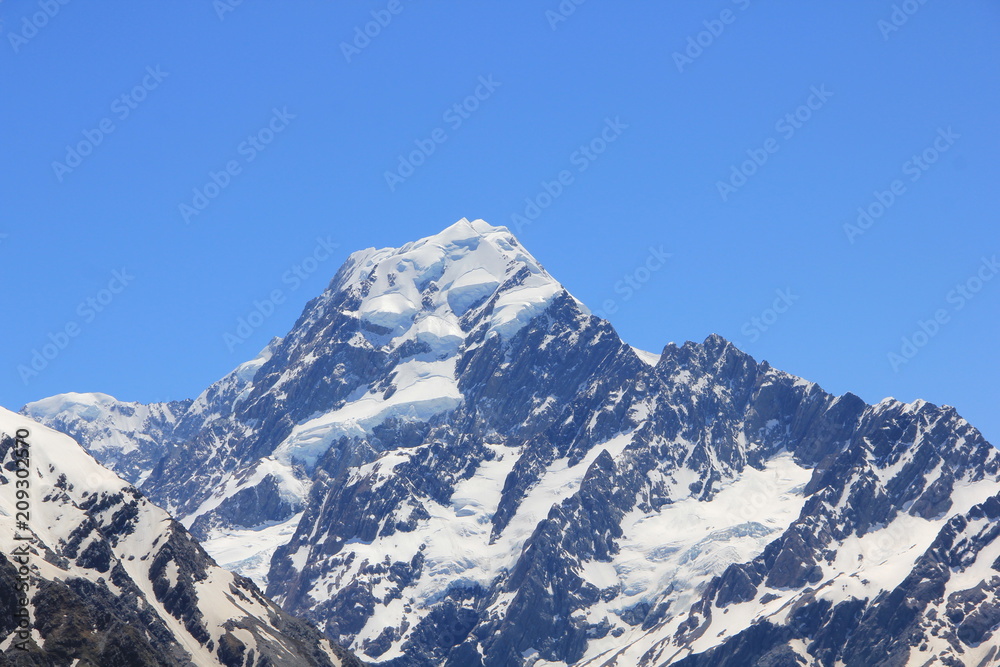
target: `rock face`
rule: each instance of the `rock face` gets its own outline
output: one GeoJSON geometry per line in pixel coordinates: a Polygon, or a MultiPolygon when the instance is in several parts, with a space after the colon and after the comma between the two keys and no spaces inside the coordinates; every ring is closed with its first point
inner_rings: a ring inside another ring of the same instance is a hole
{"type": "MultiPolygon", "coordinates": [[[[921,402],[868,405],[854,395],[837,396],[755,360],[715,334],[702,343],[668,344],[658,356],[634,350],[557,283],[505,228],[462,220],[439,234],[398,248],[353,253],[324,293],[309,303],[291,331],[190,403],[146,408],[173,416],[152,426],[149,458],[137,475],[143,492],[175,513],[222,563],[260,581],[285,610],[312,620],[331,638],[379,665],[505,666],[513,665],[801,665],[997,664],[1000,542],[994,542],[1000,456],[954,409],[921,402]]],[[[57,397],[24,411],[60,429],[68,423],[57,397]]],[[[103,408],[104,428],[124,433],[114,410],[103,408]]]]}
{"type": "Polygon", "coordinates": [[[285,613],[265,597],[253,582],[220,568],[179,524],[113,473],[99,465],[71,439],[26,418],[0,409],[0,522],[3,528],[0,544],[0,665],[89,665],[102,667],[144,665],[289,665],[312,666],[361,665],[353,656],[332,645],[312,626],[285,613]],[[29,621],[20,625],[21,598],[25,603],[29,621]]]}

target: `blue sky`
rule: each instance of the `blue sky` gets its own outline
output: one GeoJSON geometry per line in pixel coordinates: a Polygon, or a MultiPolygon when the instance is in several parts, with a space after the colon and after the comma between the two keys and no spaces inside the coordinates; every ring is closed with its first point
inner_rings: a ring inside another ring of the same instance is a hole
{"type": "Polygon", "coordinates": [[[998,235],[1000,6],[990,1],[764,3],[754,0],[696,3],[588,2],[264,2],[102,3],[8,0],[0,4],[0,78],[5,94],[0,263],[5,324],[0,404],[11,408],[60,391],[102,391],[130,401],[189,398],[289,328],[308,299],[320,293],[351,250],[403,244],[468,216],[510,226],[534,255],[580,299],[605,313],[628,342],[649,350],[717,332],[779,368],[874,402],[886,396],[953,404],[994,442],[1000,442],[997,396],[1000,279],[994,280],[998,235]],[[226,339],[256,307],[266,311],[245,340],[226,339]],[[37,372],[23,373],[47,344],[50,359],[36,359],[37,372]]]}

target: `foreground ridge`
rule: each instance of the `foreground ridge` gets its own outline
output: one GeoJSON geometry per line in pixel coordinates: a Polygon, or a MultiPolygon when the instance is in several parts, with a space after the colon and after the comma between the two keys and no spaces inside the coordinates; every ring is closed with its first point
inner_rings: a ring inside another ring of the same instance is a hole
{"type": "Polygon", "coordinates": [[[346,667],[362,664],[344,650],[331,644],[309,625],[288,615],[264,596],[253,582],[220,568],[180,525],[128,484],[97,463],[69,437],[0,408],[0,489],[0,521],[4,526],[0,557],[0,599],[5,607],[0,632],[0,661],[4,664],[151,665],[242,665],[246,659],[256,664],[346,667]]]}

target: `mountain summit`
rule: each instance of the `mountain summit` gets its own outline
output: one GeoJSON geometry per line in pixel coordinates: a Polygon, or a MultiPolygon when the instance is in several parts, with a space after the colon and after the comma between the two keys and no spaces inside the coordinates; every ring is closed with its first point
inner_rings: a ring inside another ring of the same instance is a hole
{"type": "Polygon", "coordinates": [[[332,638],[379,665],[507,666],[512,665],[817,665],[998,664],[995,633],[1000,622],[999,453],[953,409],[923,402],[866,404],[855,395],[832,396],[816,385],[758,362],[715,334],[701,343],[667,344],[659,356],[636,351],[559,285],[504,227],[462,220],[438,234],[398,248],[352,253],[324,293],[309,303],[291,331],[191,401],[145,406],[82,393],[26,405],[24,413],[77,437],[99,458],[178,516],[219,562],[255,579],[288,611],[313,620],[332,638]]]}
{"type": "Polygon", "coordinates": [[[463,219],[439,233],[396,249],[368,250],[352,254],[332,287],[333,291],[354,291],[360,299],[358,318],[374,330],[383,329],[392,340],[425,342],[437,349],[448,350],[464,337],[461,320],[498,291],[503,297],[492,302],[490,316],[484,324],[495,334],[508,336],[546,307],[562,288],[518,242],[505,227],[494,227],[479,219],[473,222],[463,219]]]}

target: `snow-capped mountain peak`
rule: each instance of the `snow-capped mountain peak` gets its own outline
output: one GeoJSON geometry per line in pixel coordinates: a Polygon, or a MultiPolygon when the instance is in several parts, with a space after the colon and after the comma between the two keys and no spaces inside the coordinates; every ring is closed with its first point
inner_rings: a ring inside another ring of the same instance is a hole
{"type": "Polygon", "coordinates": [[[508,336],[545,307],[563,289],[521,245],[505,227],[495,227],[481,220],[469,221],[463,218],[439,233],[396,248],[372,249],[354,253],[347,262],[353,267],[333,289],[355,289],[361,298],[356,313],[361,320],[376,330],[385,330],[397,343],[407,339],[425,342],[437,349],[454,346],[464,337],[462,319],[473,309],[488,303],[492,311],[489,321],[490,331],[508,336]]]}
{"type": "MultiPolygon", "coordinates": [[[[563,289],[505,228],[463,219],[438,234],[399,247],[353,253],[324,293],[309,303],[290,332],[201,395],[176,421],[147,424],[170,446],[143,477],[143,490],[174,511],[222,562],[261,581],[284,608],[312,619],[332,638],[386,665],[609,665],[907,664],[908,652],[928,645],[945,664],[995,664],[988,645],[1000,614],[980,593],[1000,598],[1000,581],[988,571],[1000,552],[1000,533],[979,526],[996,515],[1000,454],[951,408],[886,400],[872,407],[850,393],[834,397],[815,384],[756,361],[720,336],[664,347],[658,356],[634,349],[563,289]],[[919,608],[920,585],[930,553],[963,549],[967,533],[982,553],[921,616],[878,620],[898,608],[919,608]]],[[[87,425],[50,414],[47,421],[82,428],[87,425]]]]}

